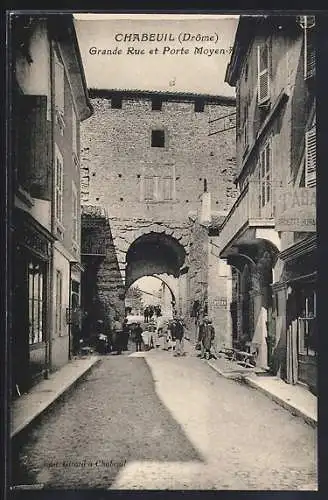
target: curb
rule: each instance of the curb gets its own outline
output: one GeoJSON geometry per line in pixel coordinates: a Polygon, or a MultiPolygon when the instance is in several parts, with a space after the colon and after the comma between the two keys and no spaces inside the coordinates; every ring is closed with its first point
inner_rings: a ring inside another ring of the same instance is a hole
{"type": "Polygon", "coordinates": [[[54,399],[49,402],[46,406],[40,408],[33,416],[29,417],[20,425],[10,433],[10,439],[17,438],[22,432],[27,430],[31,424],[35,422],[47,411],[67,392],[72,388],[100,362],[100,358],[96,358],[91,365],[87,367],[85,371],[79,374],[77,378],[67,383],[56,393],[54,399]]]}
{"type": "Polygon", "coordinates": [[[259,385],[248,375],[240,373],[234,373],[228,374],[219,369],[218,367],[208,361],[207,362],[208,366],[209,366],[217,373],[225,378],[232,380],[236,380],[241,381],[253,388],[260,391],[272,400],[288,411],[295,416],[301,417],[306,423],[315,428],[317,427],[317,420],[300,409],[294,406],[288,402],[264,388],[259,385]]]}
{"type": "Polygon", "coordinates": [[[276,395],[272,393],[266,389],[258,385],[254,380],[247,376],[242,377],[243,381],[248,385],[253,388],[258,390],[267,396],[272,400],[287,410],[295,416],[301,417],[306,423],[315,428],[317,427],[317,419],[316,419],[299,408],[295,407],[295,406],[276,395]]]}

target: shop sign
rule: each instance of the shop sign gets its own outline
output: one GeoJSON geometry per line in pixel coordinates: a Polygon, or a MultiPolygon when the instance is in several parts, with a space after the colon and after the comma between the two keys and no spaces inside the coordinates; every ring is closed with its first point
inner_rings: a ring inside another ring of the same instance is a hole
{"type": "Polygon", "coordinates": [[[299,188],[291,187],[286,188],[277,188],[276,193],[276,204],[275,229],[278,231],[305,232],[316,232],[316,190],[313,188],[307,188],[303,187],[299,188]]]}

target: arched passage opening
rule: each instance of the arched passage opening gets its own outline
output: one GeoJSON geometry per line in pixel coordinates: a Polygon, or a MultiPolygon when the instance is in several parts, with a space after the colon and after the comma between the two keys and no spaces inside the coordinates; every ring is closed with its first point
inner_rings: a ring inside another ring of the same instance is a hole
{"type": "Polygon", "coordinates": [[[130,246],[127,252],[126,257],[125,284],[126,290],[138,279],[145,276],[151,276],[164,274],[171,275],[178,278],[185,261],[186,252],[182,244],[174,237],[163,233],[150,232],[143,235],[136,239],[130,246]]]}
{"type": "Polygon", "coordinates": [[[176,302],[176,295],[178,284],[177,285],[178,278],[170,277],[167,275],[145,276],[134,281],[126,291],[125,298],[125,311],[127,316],[143,316],[145,308],[150,306],[154,308],[154,316],[160,315],[169,318],[173,317],[173,314],[176,302]]]}

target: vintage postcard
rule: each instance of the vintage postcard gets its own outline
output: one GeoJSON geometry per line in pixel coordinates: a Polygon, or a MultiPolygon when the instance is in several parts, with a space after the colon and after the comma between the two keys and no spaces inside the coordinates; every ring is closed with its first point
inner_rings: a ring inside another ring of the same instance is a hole
{"type": "Polygon", "coordinates": [[[8,493],[24,490],[317,490],[317,362],[318,356],[316,238],[316,16],[289,14],[173,14],[54,12],[8,11],[8,91],[10,263],[9,334],[10,342],[9,432],[8,493]]]}

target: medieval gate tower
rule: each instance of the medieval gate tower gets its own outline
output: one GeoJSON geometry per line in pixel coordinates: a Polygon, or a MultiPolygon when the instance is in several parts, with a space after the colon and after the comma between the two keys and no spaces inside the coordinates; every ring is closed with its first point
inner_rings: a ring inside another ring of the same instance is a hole
{"type": "Polygon", "coordinates": [[[189,94],[131,91],[112,91],[91,89],[89,93],[94,110],[93,116],[81,125],[81,204],[85,207],[82,228],[82,252],[86,266],[95,257],[95,277],[94,289],[113,314],[123,311],[124,293],[140,276],[165,274],[181,279],[178,298],[182,310],[188,307],[188,273],[193,264],[190,260],[190,249],[192,244],[191,227],[199,213],[204,184],[210,194],[209,209],[213,215],[225,215],[232,205],[236,193],[233,183],[235,160],[235,129],[219,134],[211,134],[211,123],[234,112],[235,102],[234,98],[189,94]],[[98,245],[101,231],[95,229],[97,219],[108,223],[107,239],[98,255],[104,257],[97,262],[97,251],[91,249],[98,245]],[[107,260],[110,264],[105,271],[107,260]]]}

